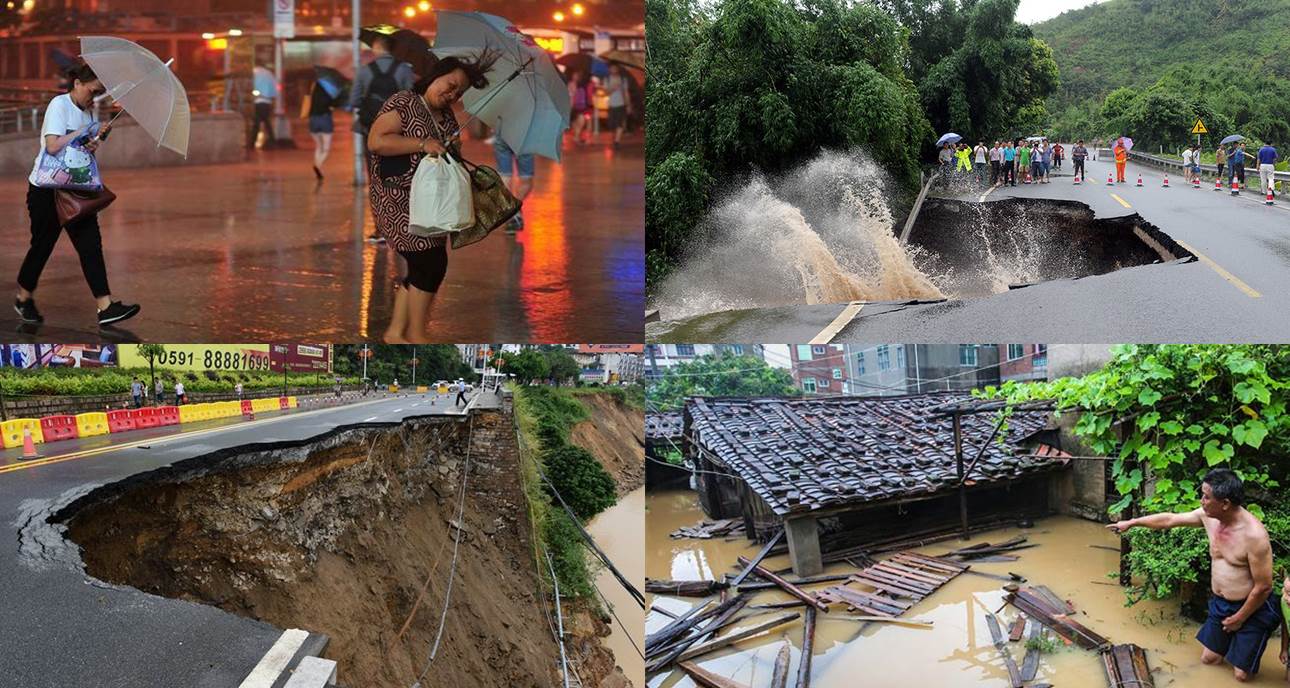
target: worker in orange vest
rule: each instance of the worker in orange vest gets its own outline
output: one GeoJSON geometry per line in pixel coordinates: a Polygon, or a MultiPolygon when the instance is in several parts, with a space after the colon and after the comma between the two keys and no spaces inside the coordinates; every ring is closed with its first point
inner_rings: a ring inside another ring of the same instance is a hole
{"type": "Polygon", "coordinates": [[[1116,181],[1120,183],[1125,183],[1125,168],[1127,161],[1127,149],[1124,147],[1122,138],[1118,138],[1113,150],[1117,177],[1116,181]]]}

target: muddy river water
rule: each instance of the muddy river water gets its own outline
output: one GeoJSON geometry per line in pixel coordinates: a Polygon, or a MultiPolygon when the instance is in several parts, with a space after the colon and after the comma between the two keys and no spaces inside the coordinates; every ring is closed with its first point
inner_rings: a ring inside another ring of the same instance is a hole
{"type": "MultiPolygon", "coordinates": [[[[1016,616],[1016,609],[1004,605],[1003,582],[964,573],[909,610],[903,618],[934,622],[931,629],[893,624],[870,624],[863,631],[857,622],[818,617],[811,688],[902,687],[1009,687],[1008,675],[984,620],[985,610],[996,611],[1006,625],[1016,616]]],[[[1032,529],[1009,528],[974,535],[970,541],[953,540],[917,550],[933,556],[964,545],[986,541],[999,542],[1021,534],[1040,546],[1016,552],[1017,562],[973,563],[972,569],[1002,575],[1013,571],[1073,602],[1078,622],[1116,643],[1135,643],[1146,649],[1157,687],[1192,688],[1239,685],[1228,666],[1206,666],[1199,663],[1200,647],[1193,637],[1200,624],[1179,616],[1177,601],[1146,601],[1125,608],[1125,593],[1106,576],[1117,569],[1118,553],[1090,545],[1118,547],[1118,537],[1095,523],[1068,517],[1053,517],[1038,521],[1032,529]]],[[[669,539],[670,532],[705,518],[692,491],[661,491],[646,496],[646,573],[650,578],[682,579],[713,578],[733,569],[738,555],[752,556],[757,550],[746,540],[669,539]]],[[[799,620],[719,652],[697,659],[702,667],[753,688],[769,686],[775,656],[785,637],[793,644],[792,676],[796,676],[803,627],[799,620]]],[[[1097,654],[1065,645],[1043,654],[1036,680],[1062,688],[1106,687],[1108,682],[1097,654]]],[[[1275,636],[1269,643],[1258,676],[1247,685],[1286,686],[1286,670],[1278,661],[1279,641],[1275,636]]],[[[680,671],[653,676],[649,687],[686,688],[695,684],[680,671]]],[[[680,613],[692,607],[695,599],[648,596],[652,604],[680,613]]],[[[653,612],[646,618],[646,633],[659,629],[671,619],[653,612]]],[[[753,603],[787,600],[787,596],[775,591],[758,594],[753,603]]],[[[1019,666],[1025,651],[1024,643],[1007,643],[1019,666]]],[[[766,560],[772,569],[788,566],[787,556],[766,560]]],[[[829,566],[825,573],[845,573],[853,568],[845,564],[829,566]]]]}
{"type": "MultiPolygon", "coordinates": [[[[644,522],[645,489],[642,487],[620,498],[616,504],[595,517],[587,525],[588,531],[608,557],[637,588],[643,590],[645,573],[644,549],[641,545],[644,522]]],[[[602,568],[596,579],[597,587],[609,602],[618,618],[630,632],[629,636],[617,622],[611,622],[612,632],[605,643],[614,654],[617,663],[636,686],[643,686],[644,663],[636,648],[643,647],[644,612],[637,603],[621,586],[611,572],[602,568]]]]}

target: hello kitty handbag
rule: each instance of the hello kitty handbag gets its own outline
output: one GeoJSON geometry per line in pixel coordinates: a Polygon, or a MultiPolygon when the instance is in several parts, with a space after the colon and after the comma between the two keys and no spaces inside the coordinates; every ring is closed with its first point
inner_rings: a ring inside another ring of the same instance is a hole
{"type": "Polygon", "coordinates": [[[103,185],[96,158],[85,146],[98,131],[98,123],[94,123],[85,134],[72,141],[56,154],[51,154],[42,147],[36,172],[36,187],[56,189],[55,204],[61,227],[103,210],[115,200],[115,195],[103,185]]]}

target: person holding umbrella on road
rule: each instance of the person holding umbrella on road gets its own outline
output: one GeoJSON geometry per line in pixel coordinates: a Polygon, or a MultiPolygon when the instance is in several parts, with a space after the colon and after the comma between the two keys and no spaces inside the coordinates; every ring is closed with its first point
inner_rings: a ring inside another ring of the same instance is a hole
{"type": "MultiPolygon", "coordinates": [[[[418,165],[426,155],[441,155],[459,147],[458,126],[452,107],[469,88],[484,89],[489,85],[485,75],[497,57],[493,52],[484,49],[474,58],[453,56],[438,60],[410,91],[400,91],[386,101],[372,126],[368,139],[369,194],[377,229],[386,240],[407,262],[407,275],[396,289],[393,313],[383,339],[388,343],[428,343],[425,329],[429,308],[446,274],[448,259],[446,237],[419,237],[408,232],[412,180],[418,165]]],[[[453,150],[454,158],[459,156],[459,150],[453,150]]]]}
{"type": "Polygon", "coordinates": [[[313,172],[320,183],[324,178],[322,168],[330,152],[334,130],[332,110],[339,101],[344,85],[339,74],[335,70],[325,67],[315,66],[316,76],[308,100],[308,126],[310,134],[314,141],[314,149],[313,172]]]}
{"type": "Polygon", "coordinates": [[[1125,169],[1127,162],[1128,148],[1126,147],[1124,137],[1120,137],[1116,141],[1113,151],[1117,176],[1115,180],[1119,183],[1125,183],[1125,169]]]}
{"type": "Polygon", "coordinates": [[[111,122],[100,127],[91,114],[94,100],[105,92],[105,86],[88,64],[80,63],[70,71],[71,87],[70,92],[54,97],[46,107],[40,135],[41,145],[29,178],[26,203],[30,219],[31,243],[17,275],[18,289],[13,307],[24,323],[41,323],[44,318],[35,305],[34,295],[39,279],[60,236],[65,228],[79,257],[82,270],[96,303],[99,325],[109,325],[137,315],[141,307],[113,299],[108,282],[97,210],[63,224],[56,209],[56,196],[61,188],[71,188],[71,184],[98,167],[93,155],[111,130],[111,122]]]}

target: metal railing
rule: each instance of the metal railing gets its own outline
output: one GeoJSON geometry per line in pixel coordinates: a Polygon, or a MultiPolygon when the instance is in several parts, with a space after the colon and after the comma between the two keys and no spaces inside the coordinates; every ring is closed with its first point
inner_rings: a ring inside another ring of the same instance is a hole
{"type": "MultiPolygon", "coordinates": [[[[1166,169],[1176,169],[1182,171],[1182,161],[1130,150],[1129,156],[1136,161],[1166,169]]],[[[1247,174],[1257,177],[1258,173],[1257,161],[1251,164],[1254,157],[1251,153],[1247,152],[1244,168],[1247,174]]],[[[1290,182],[1290,171],[1274,171],[1274,181],[1290,182]]],[[[1202,171],[1211,174],[1217,174],[1217,164],[1201,164],[1202,171]]]]}
{"type": "MultiPolygon", "coordinates": [[[[5,134],[38,131],[42,125],[44,113],[49,101],[61,92],[26,89],[32,93],[39,93],[45,99],[35,102],[0,106],[0,134],[5,134]]],[[[197,91],[188,94],[190,112],[215,112],[220,102],[207,91],[197,91]]],[[[116,106],[95,108],[98,121],[108,121],[120,110],[116,106]]],[[[0,103],[5,101],[5,89],[0,89],[0,103]]]]}

